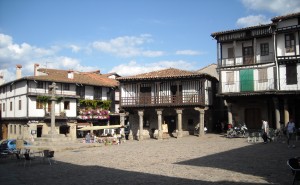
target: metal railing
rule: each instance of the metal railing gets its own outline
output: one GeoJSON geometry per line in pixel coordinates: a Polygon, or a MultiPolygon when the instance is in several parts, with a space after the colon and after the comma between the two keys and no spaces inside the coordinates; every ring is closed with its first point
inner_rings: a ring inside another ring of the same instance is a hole
{"type": "Polygon", "coordinates": [[[238,66],[245,65],[258,64],[262,64],[266,63],[275,62],[275,57],[274,53],[269,53],[269,55],[264,56],[258,55],[251,57],[246,57],[246,58],[242,56],[237,56],[234,58],[225,58],[219,59],[219,64],[221,67],[238,66]],[[254,58],[255,56],[256,60],[255,62],[254,58]]]}
{"type": "Polygon", "coordinates": [[[275,79],[268,79],[266,80],[251,80],[247,81],[247,80],[240,82],[242,81],[237,81],[229,82],[231,83],[225,82],[221,83],[221,92],[219,93],[223,93],[242,92],[254,92],[275,90],[276,88],[276,84],[274,80],[275,79]]]}
{"type": "Polygon", "coordinates": [[[147,96],[127,97],[121,97],[121,106],[162,106],[166,105],[170,106],[175,105],[175,106],[182,105],[204,105],[205,101],[204,95],[189,93],[187,94],[181,95],[175,95],[151,96],[147,96]]]}

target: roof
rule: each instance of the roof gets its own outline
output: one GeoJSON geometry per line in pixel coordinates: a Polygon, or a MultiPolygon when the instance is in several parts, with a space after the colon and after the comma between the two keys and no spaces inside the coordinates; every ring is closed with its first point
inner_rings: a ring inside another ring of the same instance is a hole
{"type": "Polygon", "coordinates": [[[201,77],[207,76],[211,77],[210,75],[205,73],[201,73],[183,70],[178,69],[174,68],[169,68],[167,69],[159,70],[146,73],[144,73],[132,76],[124,77],[117,78],[117,80],[123,81],[136,80],[144,80],[161,79],[167,79],[182,78],[201,77]]]}
{"type": "Polygon", "coordinates": [[[275,24],[273,23],[269,23],[271,24],[263,24],[254,26],[248,27],[237,29],[227,30],[225,31],[215,32],[211,34],[212,37],[225,34],[239,32],[244,31],[257,29],[262,28],[273,26],[275,26],[275,24]]]}
{"type": "Polygon", "coordinates": [[[37,70],[42,73],[42,74],[43,75],[35,76],[24,77],[24,79],[34,80],[43,81],[50,81],[66,83],[75,83],[89,85],[97,86],[112,87],[118,86],[118,82],[116,80],[108,78],[107,76],[100,74],[100,70],[89,72],[82,72],[66,70],[51,69],[41,68],[37,70]],[[69,72],[73,72],[74,76],[73,78],[68,78],[68,74],[69,72]]]}
{"type": "Polygon", "coordinates": [[[271,19],[273,23],[274,22],[278,22],[282,20],[285,20],[295,18],[300,17],[300,12],[296,12],[298,13],[293,13],[285,15],[279,16],[277,16],[271,19]]]}
{"type": "Polygon", "coordinates": [[[211,64],[207,66],[196,71],[199,73],[205,73],[210,75],[214,77],[218,80],[219,79],[219,75],[217,71],[217,64],[211,64]]]}

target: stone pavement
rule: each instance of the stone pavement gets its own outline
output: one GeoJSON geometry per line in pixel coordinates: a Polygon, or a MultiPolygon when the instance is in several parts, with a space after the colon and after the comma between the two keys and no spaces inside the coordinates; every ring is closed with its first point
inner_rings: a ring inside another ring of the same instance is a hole
{"type": "Polygon", "coordinates": [[[278,142],[274,142],[266,144],[260,143],[248,143],[246,138],[226,138],[217,134],[208,134],[200,138],[193,136],[189,136],[178,139],[172,138],[161,140],[127,141],[121,145],[85,147],[90,145],[76,143],[82,146],[71,149],[58,151],[54,154],[56,163],[50,166],[49,163],[37,159],[33,160],[31,165],[23,166],[23,161],[19,162],[15,159],[0,159],[0,184],[4,185],[23,184],[27,185],[42,184],[81,184],[150,184],[201,184],[205,185],[218,184],[245,185],[278,184],[282,185],[291,184],[292,178],[291,172],[285,163],[289,157],[300,156],[300,142],[295,142],[297,148],[288,148],[286,143],[278,142]]]}

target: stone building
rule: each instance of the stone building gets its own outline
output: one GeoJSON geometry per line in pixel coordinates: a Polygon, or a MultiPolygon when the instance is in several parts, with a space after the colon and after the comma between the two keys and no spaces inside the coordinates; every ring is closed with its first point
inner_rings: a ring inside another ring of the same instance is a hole
{"type": "Polygon", "coordinates": [[[179,138],[186,135],[195,133],[195,128],[201,128],[196,131],[199,136],[204,134],[204,123],[208,127],[213,124],[212,107],[214,100],[214,96],[216,92],[216,84],[217,80],[215,77],[205,73],[186,71],[173,68],[162,70],[132,76],[117,78],[120,84],[120,90],[121,124],[125,124],[129,122],[130,130],[130,138],[141,140],[145,138],[156,138],[161,139],[165,137],[175,137],[179,138]]]}

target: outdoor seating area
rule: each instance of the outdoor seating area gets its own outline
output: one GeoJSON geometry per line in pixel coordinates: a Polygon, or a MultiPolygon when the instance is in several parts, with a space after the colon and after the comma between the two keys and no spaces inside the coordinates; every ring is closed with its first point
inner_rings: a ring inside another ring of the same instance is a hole
{"type": "Polygon", "coordinates": [[[287,162],[287,164],[291,170],[293,176],[293,180],[292,184],[294,185],[295,183],[295,181],[300,181],[300,158],[298,157],[293,157],[295,158],[290,158],[287,162]]]}
{"type": "Polygon", "coordinates": [[[48,161],[50,165],[52,164],[51,161],[54,156],[54,151],[46,150],[42,150],[34,149],[36,150],[25,148],[20,149],[11,151],[8,150],[8,151],[1,152],[1,159],[6,160],[6,159],[11,160],[16,160],[17,164],[23,164],[24,167],[29,166],[31,166],[33,160],[34,161],[38,161],[37,163],[43,164],[46,159],[48,161]]]}

